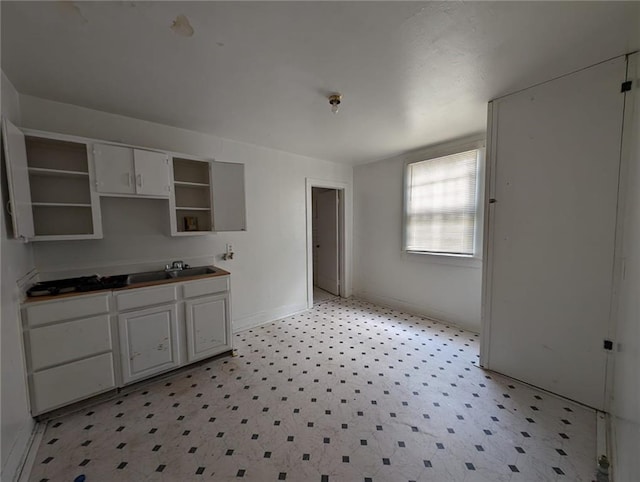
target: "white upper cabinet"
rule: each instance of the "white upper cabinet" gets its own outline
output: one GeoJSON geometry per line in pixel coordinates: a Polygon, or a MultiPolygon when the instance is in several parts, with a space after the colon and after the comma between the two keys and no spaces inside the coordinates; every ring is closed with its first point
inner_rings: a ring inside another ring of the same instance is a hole
{"type": "Polygon", "coordinates": [[[172,235],[181,236],[227,231],[246,231],[244,176],[244,165],[240,164],[173,157],[172,169],[173,173],[173,195],[170,199],[172,235]]]}
{"type": "Polygon", "coordinates": [[[170,172],[167,153],[165,153],[104,144],[94,144],[93,150],[96,173],[96,188],[99,193],[106,195],[134,195],[160,197],[168,197],[170,193],[170,172]]]}
{"type": "Polygon", "coordinates": [[[4,119],[2,127],[10,201],[9,208],[13,226],[13,234],[15,238],[26,240],[34,236],[34,223],[32,210],[28,168],[24,134],[10,122],[4,119]]]}
{"type": "Polygon", "coordinates": [[[69,141],[67,137],[21,130],[5,120],[3,126],[10,201],[9,210],[12,218],[14,237],[25,240],[61,240],[102,238],[99,198],[92,188],[93,173],[90,168],[87,144],[81,141],[69,141]]]}
{"type": "Polygon", "coordinates": [[[168,199],[172,235],[177,236],[246,230],[244,164],[198,159],[193,157],[126,146],[100,143],[93,140],[18,128],[4,119],[2,127],[8,183],[9,202],[6,208],[12,219],[14,237],[26,241],[90,239],[102,238],[102,223],[100,205],[100,196],[157,198],[168,199]]]}

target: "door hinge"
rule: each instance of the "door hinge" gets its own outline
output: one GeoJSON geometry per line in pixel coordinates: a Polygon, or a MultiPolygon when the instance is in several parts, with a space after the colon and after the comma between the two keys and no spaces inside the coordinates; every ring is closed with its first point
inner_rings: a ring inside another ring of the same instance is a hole
{"type": "Polygon", "coordinates": [[[620,92],[623,93],[631,90],[632,86],[632,81],[626,81],[621,84],[621,88],[620,92]]]}
{"type": "Polygon", "coordinates": [[[613,348],[613,341],[611,340],[605,339],[603,344],[603,348],[606,350],[611,351],[613,348]]]}

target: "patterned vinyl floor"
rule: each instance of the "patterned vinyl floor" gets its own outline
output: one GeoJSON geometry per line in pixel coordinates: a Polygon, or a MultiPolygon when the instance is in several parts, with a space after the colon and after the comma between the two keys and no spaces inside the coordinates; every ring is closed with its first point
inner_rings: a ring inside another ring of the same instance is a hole
{"type": "Polygon", "coordinates": [[[357,300],[336,299],[318,303],[311,311],[234,335],[239,356],[216,360],[97,406],[49,422],[29,480],[70,482],[83,473],[88,481],[194,481],[399,482],[591,481],[595,462],[596,415],[593,411],[476,367],[480,340],[475,334],[357,300]]]}

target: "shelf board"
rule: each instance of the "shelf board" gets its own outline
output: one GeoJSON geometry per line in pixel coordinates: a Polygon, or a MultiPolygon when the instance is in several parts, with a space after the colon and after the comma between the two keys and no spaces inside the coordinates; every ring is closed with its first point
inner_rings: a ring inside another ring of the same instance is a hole
{"type": "Polygon", "coordinates": [[[100,239],[101,236],[94,234],[90,234],[84,233],[80,234],[64,233],[58,234],[37,234],[29,240],[36,241],[55,241],[70,240],[93,239],[100,239]]]}
{"type": "Polygon", "coordinates": [[[178,207],[178,206],[174,209],[182,211],[210,211],[211,209],[212,208],[196,207],[178,207]]]}
{"type": "Polygon", "coordinates": [[[78,171],[61,170],[44,168],[30,167],[28,169],[31,174],[54,176],[71,177],[71,176],[88,177],[89,173],[88,172],[78,171]]]}
{"type": "Polygon", "coordinates": [[[203,230],[199,230],[197,231],[178,231],[172,235],[175,236],[191,236],[202,235],[211,234],[214,232],[210,231],[203,230]]]}
{"type": "Polygon", "coordinates": [[[76,207],[91,208],[91,204],[77,203],[52,203],[36,202],[32,202],[32,206],[43,207],[76,207]]]}
{"type": "Polygon", "coordinates": [[[173,182],[175,186],[189,187],[196,188],[206,188],[210,187],[210,184],[206,183],[198,183],[194,182],[178,181],[177,180],[173,182]]]}

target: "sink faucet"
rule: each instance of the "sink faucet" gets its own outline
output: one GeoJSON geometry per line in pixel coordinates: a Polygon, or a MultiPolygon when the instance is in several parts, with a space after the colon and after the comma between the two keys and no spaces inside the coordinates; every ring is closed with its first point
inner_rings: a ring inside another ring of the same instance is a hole
{"type": "Polygon", "coordinates": [[[182,261],[173,261],[171,265],[167,264],[165,267],[165,271],[170,272],[174,272],[189,268],[189,265],[185,263],[182,261]]]}

